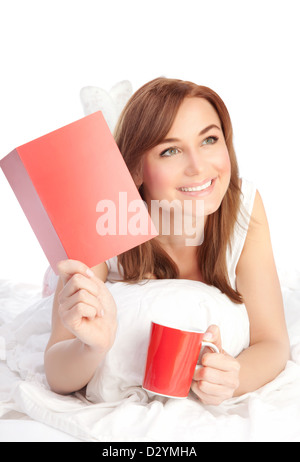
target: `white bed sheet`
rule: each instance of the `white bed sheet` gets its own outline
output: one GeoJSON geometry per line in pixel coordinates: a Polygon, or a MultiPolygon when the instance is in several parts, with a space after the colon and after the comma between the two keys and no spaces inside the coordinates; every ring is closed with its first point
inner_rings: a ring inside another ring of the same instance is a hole
{"type": "Polygon", "coordinates": [[[8,419],[0,420],[0,442],[80,442],[80,440],[60,431],[50,427],[49,426],[39,422],[27,419],[23,420],[8,419]]]}
{"type": "Polygon", "coordinates": [[[171,442],[192,441],[300,441],[300,272],[280,272],[287,321],[291,345],[291,358],[286,368],[275,380],[253,393],[229,400],[217,407],[202,405],[192,396],[185,400],[177,400],[160,397],[150,399],[144,395],[139,387],[134,387],[130,396],[125,399],[109,403],[90,404],[80,395],[60,396],[50,391],[46,382],[43,367],[43,352],[50,332],[52,297],[42,298],[40,288],[32,287],[7,281],[0,281],[0,441],[100,441],[104,442],[125,441],[171,442]]]}

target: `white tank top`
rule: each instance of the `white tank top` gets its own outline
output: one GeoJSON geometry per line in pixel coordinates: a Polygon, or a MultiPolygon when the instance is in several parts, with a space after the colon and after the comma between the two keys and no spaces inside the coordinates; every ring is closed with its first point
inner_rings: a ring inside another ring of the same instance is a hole
{"type": "Polygon", "coordinates": [[[256,188],[254,184],[248,180],[243,178],[241,186],[242,196],[241,195],[242,202],[242,206],[240,211],[238,215],[237,222],[235,226],[234,233],[232,241],[232,246],[231,253],[229,247],[227,250],[227,265],[228,273],[231,285],[236,290],[236,268],[245,242],[248,230],[250,220],[252,212],[254,201],[256,193],[256,188]]]}
{"type": "MultiPolygon", "coordinates": [[[[233,356],[237,356],[241,351],[249,346],[249,320],[245,304],[235,304],[225,295],[216,288],[198,281],[179,279],[152,279],[133,284],[122,282],[117,265],[116,257],[107,262],[109,269],[108,280],[106,284],[113,296],[117,305],[118,321],[118,328],[116,338],[113,346],[97,369],[86,390],[87,399],[93,402],[111,402],[131,396],[133,392],[146,393],[141,388],[147,352],[151,321],[159,322],[184,329],[193,329],[206,330],[210,324],[216,324],[220,327],[222,342],[222,348],[233,356]],[[111,282],[116,279],[120,281],[111,282]]],[[[246,237],[253,206],[256,190],[253,184],[244,178],[242,184],[242,209],[239,214],[232,242],[232,251],[227,251],[227,260],[230,282],[235,289],[235,271],[246,237]]]]}

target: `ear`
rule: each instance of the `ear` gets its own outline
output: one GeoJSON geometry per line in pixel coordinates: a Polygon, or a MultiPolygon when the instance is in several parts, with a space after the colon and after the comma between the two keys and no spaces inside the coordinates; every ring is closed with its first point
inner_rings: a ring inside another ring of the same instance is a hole
{"type": "Polygon", "coordinates": [[[142,166],[140,166],[132,175],[132,177],[138,189],[140,188],[143,183],[143,175],[142,166]]]}
{"type": "Polygon", "coordinates": [[[138,190],[141,186],[142,186],[143,182],[140,178],[136,178],[134,175],[133,178],[135,184],[138,190]]]}

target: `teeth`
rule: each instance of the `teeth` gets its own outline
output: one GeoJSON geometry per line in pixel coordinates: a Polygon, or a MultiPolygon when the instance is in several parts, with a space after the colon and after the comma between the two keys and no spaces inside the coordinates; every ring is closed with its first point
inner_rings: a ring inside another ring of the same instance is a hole
{"type": "Polygon", "coordinates": [[[203,190],[210,186],[212,182],[212,180],[211,180],[205,184],[201,186],[196,187],[192,187],[188,188],[186,187],[178,188],[182,191],[187,192],[191,192],[196,191],[198,192],[203,190]]]}

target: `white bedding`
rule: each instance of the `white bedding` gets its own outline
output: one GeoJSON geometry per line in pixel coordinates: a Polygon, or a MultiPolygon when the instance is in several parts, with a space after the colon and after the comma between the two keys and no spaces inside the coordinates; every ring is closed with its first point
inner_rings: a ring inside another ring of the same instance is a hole
{"type": "MultiPolygon", "coordinates": [[[[152,442],[167,441],[171,442],[206,441],[300,441],[300,274],[294,271],[290,274],[286,272],[280,274],[284,298],[286,315],[291,345],[291,358],[285,370],[273,381],[255,392],[225,402],[217,407],[203,405],[191,395],[185,400],[168,399],[162,397],[150,398],[139,386],[141,368],[125,373],[130,366],[130,361],[143,361],[146,343],[140,346],[141,356],[132,360],[129,346],[127,351],[124,343],[124,356],[119,358],[119,363],[113,362],[115,369],[109,369],[116,375],[110,377],[104,388],[108,402],[91,403],[78,393],[70,396],[60,396],[50,391],[45,378],[43,366],[43,352],[50,333],[52,296],[42,298],[40,289],[0,280],[0,441],[26,440],[26,434],[37,440],[77,441],[143,441],[152,442]],[[110,388],[107,384],[111,384],[111,395],[107,392],[110,388]],[[124,369],[119,366],[123,361],[124,369]]],[[[243,326],[247,329],[246,319],[241,311],[243,326]]],[[[130,312],[126,318],[129,326],[132,318],[130,312]]],[[[240,339],[233,348],[240,348],[242,344],[240,339]]],[[[211,321],[207,318],[198,321],[202,323],[211,321]]],[[[173,286],[175,298],[178,286],[173,286]]],[[[234,337],[239,335],[237,328],[234,337]]],[[[228,335],[224,334],[225,343],[228,335]]],[[[137,316],[133,310],[132,316],[137,316]]]]}

